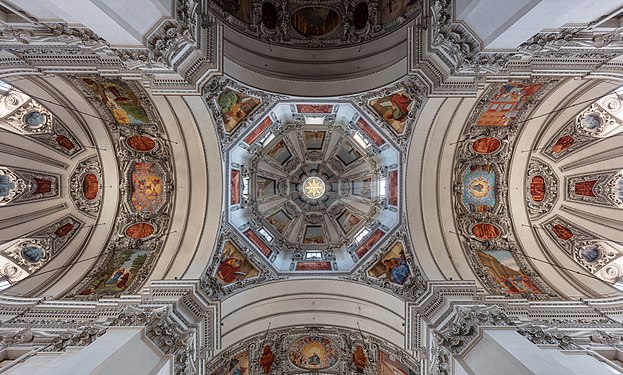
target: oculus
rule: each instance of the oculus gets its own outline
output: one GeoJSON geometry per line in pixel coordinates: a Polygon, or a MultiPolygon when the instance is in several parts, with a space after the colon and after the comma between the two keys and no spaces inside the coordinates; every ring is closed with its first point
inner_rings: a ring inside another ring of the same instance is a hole
{"type": "Polygon", "coordinates": [[[325,185],[324,181],[320,178],[315,176],[313,176],[306,179],[303,184],[303,192],[305,196],[311,199],[317,199],[323,196],[325,192],[325,185]]]}

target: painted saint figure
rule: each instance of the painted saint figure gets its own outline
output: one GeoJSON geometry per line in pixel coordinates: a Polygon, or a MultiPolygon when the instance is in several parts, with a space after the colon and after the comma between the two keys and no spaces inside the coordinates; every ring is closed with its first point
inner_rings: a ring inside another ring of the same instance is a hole
{"type": "Polygon", "coordinates": [[[402,285],[408,278],[410,273],[409,268],[404,258],[404,253],[402,253],[400,258],[397,257],[384,260],[384,264],[386,269],[386,276],[393,282],[402,285]]]}
{"type": "Polygon", "coordinates": [[[357,346],[355,351],[352,356],[353,358],[353,362],[355,366],[357,373],[363,373],[367,364],[367,358],[365,354],[364,349],[361,345],[357,346]]]}
{"type": "Polygon", "coordinates": [[[272,366],[275,360],[275,358],[274,354],[271,349],[269,345],[265,345],[263,349],[263,352],[261,356],[259,361],[260,367],[262,367],[263,371],[265,374],[269,374],[272,370],[272,366]]]}

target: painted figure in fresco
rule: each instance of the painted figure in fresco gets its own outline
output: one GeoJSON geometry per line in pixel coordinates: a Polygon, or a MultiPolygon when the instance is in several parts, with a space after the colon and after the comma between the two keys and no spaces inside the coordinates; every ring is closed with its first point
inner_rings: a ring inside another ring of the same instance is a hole
{"type": "Polygon", "coordinates": [[[314,352],[308,359],[306,364],[309,365],[313,365],[318,366],[321,364],[321,360],[319,356],[314,352]]]}
{"type": "Polygon", "coordinates": [[[491,224],[487,223],[480,223],[475,225],[472,229],[472,233],[480,239],[484,240],[496,238],[500,236],[500,232],[498,228],[491,224]]]}
{"type": "Polygon", "coordinates": [[[71,223],[68,223],[58,228],[55,232],[55,234],[56,236],[61,238],[69,234],[74,227],[75,226],[71,223]]]}
{"type": "Polygon", "coordinates": [[[111,285],[116,284],[119,279],[124,274],[125,270],[123,267],[121,267],[113,274],[111,276],[108,281],[106,281],[105,285],[111,285]]]}
{"type": "Polygon", "coordinates": [[[8,197],[11,193],[15,186],[10,177],[6,175],[0,175],[0,197],[8,197]]]}
{"type": "Polygon", "coordinates": [[[565,150],[572,146],[575,142],[574,138],[570,135],[565,135],[557,140],[557,141],[552,147],[552,152],[555,153],[560,153],[565,150]]]}
{"type": "Polygon", "coordinates": [[[552,227],[552,231],[556,236],[565,241],[573,237],[573,233],[570,230],[559,224],[557,224],[552,227]]]}
{"type": "Polygon", "coordinates": [[[29,261],[33,263],[37,263],[43,259],[44,254],[43,250],[39,247],[35,246],[26,246],[28,247],[24,248],[23,253],[24,257],[29,261]]]}
{"type": "Polygon", "coordinates": [[[386,275],[395,283],[402,285],[407,279],[409,275],[409,269],[404,259],[398,258],[385,259],[384,262],[386,269],[386,275]]]}
{"type": "Polygon", "coordinates": [[[355,366],[357,373],[363,373],[367,364],[367,358],[365,354],[364,349],[361,345],[357,346],[355,351],[353,354],[353,362],[355,366]]]}
{"type": "Polygon", "coordinates": [[[129,269],[128,272],[127,270],[116,284],[117,287],[121,289],[125,288],[128,282],[131,275],[131,273],[129,269]]]}
{"type": "Polygon", "coordinates": [[[237,276],[241,274],[239,271],[241,267],[241,263],[239,259],[235,258],[233,255],[229,255],[229,257],[222,262],[219,266],[217,272],[219,277],[226,283],[230,283],[236,280],[237,276]]]}
{"type": "Polygon", "coordinates": [[[269,374],[272,370],[272,366],[274,362],[275,358],[274,354],[271,349],[269,345],[265,345],[263,349],[263,351],[259,361],[260,367],[262,367],[263,371],[265,374],[269,374]]]}
{"type": "Polygon", "coordinates": [[[387,119],[393,119],[397,121],[404,121],[409,111],[410,99],[400,93],[398,93],[391,96],[390,101],[392,105],[390,109],[389,107],[383,116],[387,119]]]}
{"type": "Polygon", "coordinates": [[[501,143],[497,138],[487,137],[489,138],[481,138],[475,141],[472,145],[473,150],[477,153],[482,154],[487,154],[496,151],[500,147],[501,143]]]}

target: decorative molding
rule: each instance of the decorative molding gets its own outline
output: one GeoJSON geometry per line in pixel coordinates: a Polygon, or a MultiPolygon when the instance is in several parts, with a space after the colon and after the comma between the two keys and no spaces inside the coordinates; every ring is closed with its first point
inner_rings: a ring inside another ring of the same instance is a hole
{"type": "Polygon", "coordinates": [[[558,178],[550,166],[538,159],[532,158],[529,163],[525,180],[525,184],[526,204],[531,220],[536,220],[546,215],[551,211],[558,199],[558,187],[559,183],[558,178]]]}

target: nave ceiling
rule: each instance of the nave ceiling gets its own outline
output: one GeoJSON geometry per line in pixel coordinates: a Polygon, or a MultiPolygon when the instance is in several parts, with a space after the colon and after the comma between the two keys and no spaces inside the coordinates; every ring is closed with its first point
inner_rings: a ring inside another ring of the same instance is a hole
{"type": "Polygon", "coordinates": [[[64,26],[46,31],[38,25],[26,32],[4,27],[0,47],[9,64],[1,66],[0,146],[0,269],[12,286],[3,292],[9,297],[48,297],[85,303],[136,295],[156,280],[199,280],[201,293],[223,305],[222,335],[212,354],[221,354],[206,367],[219,374],[234,370],[220,368],[223,358],[247,361],[259,372],[265,345],[284,361],[274,362],[285,374],[317,369],[339,374],[355,363],[354,352],[367,373],[402,356],[412,370],[421,367],[403,350],[416,348],[417,333],[400,331],[383,336],[390,322],[408,321],[404,306],[430,294],[434,282],[465,282],[475,299],[558,302],[619,296],[623,271],[623,154],[619,145],[623,128],[623,95],[618,67],[622,51],[620,33],[597,29],[568,28],[556,33],[542,33],[505,52],[489,52],[468,20],[456,21],[452,2],[403,1],[398,16],[382,1],[327,2],[311,6],[295,1],[246,1],[248,14],[226,2],[211,2],[209,7],[178,1],[176,15],[150,36],[148,49],[119,47],[101,37],[64,26]],[[307,311],[289,298],[298,294],[303,301],[342,299],[343,306],[320,311],[311,334],[296,316],[307,311]],[[295,357],[307,347],[323,347],[324,357],[310,367],[295,357]],[[287,307],[264,335],[269,318],[251,319],[249,313],[270,314],[283,302],[287,307]],[[371,307],[363,335],[358,327],[361,305],[371,307]],[[67,52],[50,65],[44,64],[47,49],[67,52]],[[325,25],[303,31],[303,23],[321,15],[325,25]],[[308,69],[314,53],[319,55],[317,71],[308,69]],[[344,73],[358,64],[368,66],[360,73],[344,73]],[[387,56],[374,57],[386,41],[387,56]],[[347,316],[341,324],[331,323],[340,314],[347,316]],[[342,62],[327,59],[343,54],[342,62]],[[248,59],[262,49],[262,57],[248,59]]]}

